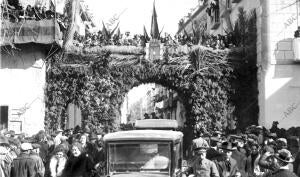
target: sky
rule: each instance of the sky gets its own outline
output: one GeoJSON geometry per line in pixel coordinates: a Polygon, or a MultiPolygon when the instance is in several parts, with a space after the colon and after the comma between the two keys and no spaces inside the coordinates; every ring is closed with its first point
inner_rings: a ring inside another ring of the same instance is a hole
{"type": "MultiPolygon", "coordinates": [[[[121,33],[128,31],[132,34],[143,34],[143,26],[145,25],[147,31],[150,36],[151,19],[153,7],[154,0],[105,0],[107,1],[99,0],[84,0],[94,17],[94,21],[97,26],[102,30],[102,21],[106,24],[112,23],[111,29],[115,27],[119,19],[120,23],[119,25],[121,33]],[[113,25],[112,20],[115,16],[117,19],[113,25]]],[[[172,35],[175,35],[178,29],[178,23],[180,19],[187,15],[191,8],[196,8],[198,0],[156,0],[155,5],[157,14],[159,30],[162,31],[162,35],[166,32],[172,35]]]]}

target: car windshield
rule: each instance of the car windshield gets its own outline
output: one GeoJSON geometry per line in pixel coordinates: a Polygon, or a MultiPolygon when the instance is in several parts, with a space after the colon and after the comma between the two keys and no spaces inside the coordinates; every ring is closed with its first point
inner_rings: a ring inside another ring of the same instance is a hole
{"type": "Polygon", "coordinates": [[[119,172],[141,172],[145,171],[160,172],[169,173],[171,155],[170,154],[171,150],[170,149],[170,143],[164,143],[158,142],[160,143],[139,142],[141,143],[110,143],[108,148],[109,156],[109,168],[110,172],[114,173],[119,172]]]}

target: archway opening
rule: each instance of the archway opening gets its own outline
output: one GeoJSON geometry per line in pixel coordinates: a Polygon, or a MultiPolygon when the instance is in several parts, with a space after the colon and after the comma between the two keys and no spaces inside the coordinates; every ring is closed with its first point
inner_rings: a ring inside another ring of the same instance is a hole
{"type": "Polygon", "coordinates": [[[142,84],[136,87],[134,87],[126,94],[123,102],[121,108],[121,129],[127,127],[127,128],[134,124],[135,120],[148,119],[168,119],[177,120],[179,127],[183,127],[186,120],[186,111],[184,105],[180,96],[175,90],[165,87],[159,84],[151,83],[146,84],[142,84]]]}

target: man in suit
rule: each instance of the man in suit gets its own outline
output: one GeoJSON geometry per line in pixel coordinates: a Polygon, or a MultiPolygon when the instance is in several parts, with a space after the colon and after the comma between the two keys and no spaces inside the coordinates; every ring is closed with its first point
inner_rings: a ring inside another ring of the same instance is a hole
{"type": "Polygon", "coordinates": [[[235,175],[238,170],[237,161],[232,158],[232,153],[234,149],[233,150],[232,143],[230,142],[226,141],[222,143],[219,149],[224,153],[224,158],[216,163],[220,174],[220,176],[226,177],[230,177],[235,175]]]}

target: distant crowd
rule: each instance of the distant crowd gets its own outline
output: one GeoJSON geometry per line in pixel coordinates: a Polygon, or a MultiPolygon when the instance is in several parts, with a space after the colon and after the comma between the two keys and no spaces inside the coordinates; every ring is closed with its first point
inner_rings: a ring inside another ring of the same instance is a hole
{"type": "MultiPolygon", "coordinates": [[[[81,36],[76,33],[74,42],[76,46],[86,47],[95,46],[115,45],[118,46],[138,46],[145,47],[148,42],[150,41],[150,37],[146,34],[137,34],[131,35],[129,31],[124,34],[118,32],[115,34],[110,34],[108,35],[101,30],[96,33],[92,33],[86,32],[85,36],[81,36]]],[[[209,47],[216,49],[223,49],[238,46],[233,43],[233,37],[231,34],[225,35],[219,35],[215,36],[213,35],[207,36],[203,36],[200,38],[192,34],[177,34],[172,37],[169,33],[165,33],[158,39],[164,46],[181,45],[185,45],[189,46],[196,45],[200,44],[204,46],[209,47]]]]}

